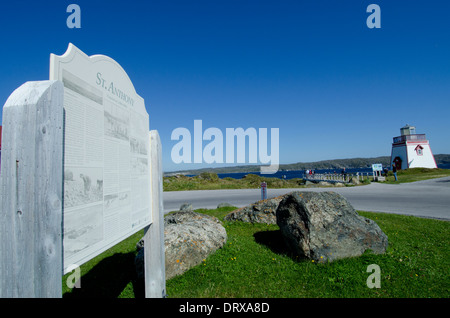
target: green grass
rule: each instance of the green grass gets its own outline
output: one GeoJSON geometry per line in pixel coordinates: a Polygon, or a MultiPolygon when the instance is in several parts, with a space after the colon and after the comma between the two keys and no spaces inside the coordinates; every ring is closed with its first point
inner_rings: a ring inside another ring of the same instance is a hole
{"type": "Polygon", "coordinates": [[[226,178],[219,178],[217,174],[205,172],[197,176],[189,177],[181,175],[168,177],[164,177],[163,187],[165,191],[196,190],[206,190],[229,189],[236,189],[259,188],[262,181],[266,181],[268,188],[299,188],[304,187],[304,180],[299,178],[284,180],[274,177],[262,177],[257,175],[251,174],[246,175],[243,179],[236,179],[228,177],[226,178]]]}
{"type": "MultiPolygon", "coordinates": [[[[191,177],[180,175],[176,176],[164,177],[163,187],[165,191],[201,190],[236,189],[252,189],[259,188],[262,181],[266,182],[269,189],[282,188],[307,188],[303,179],[299,178],[284,180],[274,177],[263,177],[258,175],[250,174],[241,179],[228,178],[219,178],[217,174],[205,172],[197,176],[191,177]]],[[[398,181],[396,181],[392,172],[389,172],[386,183],[395,184],[424,180],[441,177],[450,176],[450,169],[414,168],[398,171],[398,181]]],[[[363,179],[361,185],[370,184],[371,177],[363,179]]],[[[351,184],[346,184],[346,186],[354,186],[351,184]]],[[[318,185],[314,185],[316,188],[318,185]]]]}
{"type": "MultiPolygon", "coordinates": [[[[256,297],[267,298],[276,297],[285,298],[314,297],[353,298],[357,297],[448,298],[450,285],[448,273],[450,259],[449,250],[450,222],[414,217],[380,213],[358,212],[362,215],[376,221],[389,238],[389,247],[384,255],[375,255],[369,252],[360,257],[336,261],[328,264],[320,264],[297,259],[285,249],[279,228],[275,225],[253,224],[238,222],[223,222],[229,238],[225,246],[211,255],[201,264],[181,275],[167,281],[167,293],[170,298],[187,297],[256,297]],[[370,289],[365,285],[370,273],[365,272],[369,264],[378,264],[381,270],[381,288],[370,289]]],[[[136,281],[133,264],[136,243],[144,233],[138,233],[82,266],[81,288],[71,293],[67,288],[64,296],[87,297],[91,296],[112,297],[143,297],[142,283],[136,281]]],[[[213,210],[196,210],[222,219],[232,208],[227,207],[213,210]]]]}
{"type": "Polygon", "coordinates": [[[404,183],[419,181],[435,178],[445,177],[450,176],[450,169],[441,169],[419,168],[409,168],[411,169],[401,170],[397,172],[398,181],[396,181],[392,171],[389,172],[386,184],[387,183],[393,184],[404,183]]]}
{"type": "MultiPolygon", "coordinates": [[[[306,188],[311,186],[305,185],[305,180],[301,178],[296,178],[285,180],[275,177],[269,177],[249,174],[240,179],[236,179],[228,177],[224,178],[219,178],[217,174],[205,172],[197,176],[191,177],[180,175],[168,177],[164,177],[164,184],[163,182],[164,191],[204,190],[233,189],[251,189],[260,188],[261,182],[266,182],[268,189],[281,188],[306,188]]],[[[370,180],[366,179],[361,184],[369,184],[370,180]]],[[[319,185],[311,185],[316,187],[319,185]]],[[[349,186],[353,186],[350,183],[349,186]]],[[[331,184],[329,187],[333,187],[331,184]]]]}
{"type": "Polygon", "coordinates": [[[135,272],[134,261],[136,253],[136,243],[144,236],[144,230],[141,230],[81,266],[81,275],[80,288],[75,288],[71,289],[67,287],[67,280],[71,278],[72,272],[63,276],[63,297],[69,298],[71,297],[90,298],[94,297],[113,298],[133,298],[143,295],[143,288],[142,283],[137,280],[135,272]]]}

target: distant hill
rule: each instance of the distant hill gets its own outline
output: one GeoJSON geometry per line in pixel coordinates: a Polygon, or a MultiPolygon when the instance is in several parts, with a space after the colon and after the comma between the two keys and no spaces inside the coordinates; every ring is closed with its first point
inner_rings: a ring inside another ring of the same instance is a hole
{"type": "Polygon", "coordinates": [[[446,169],[450,169],[450,154],[437,154],[439,155],[434,155],[436,163],[439,166],[446,169]]]}
{"type": "Polygon", "coordinates": [[[331,169],[354,168],[358,168],[371,167],[372,164],[379,163],[383,164],[383,166],[389,166],[390,161],[390,157],[386,156],[370,158],[360,158],[342,159],[326,160],[315,162],[299,163],[280,165],[280,169],[289,170],[293,170],[316,169],[331,169]]]}
{"type": "MultiPolygon", "coordinates": [[[[316,169],[327,169],[358,168],[371,167],[371,164],[380,163],[384,166],[389,166],[390,162],[390,156],[380,156],[382,157],[366,158],[336,159],[332,160],[326,160],[314,162],[301,162],[290,164],[280,164],[279,170],[293,170],[316,169]]],[[[196,175],[205,172],[221,173],[254,172],[260,172],[260,165],[248,165],[246,166],[220,167],[218,168],[207,168],[192,170],[185,170],[165,173],[165,175],[185,174],[186,175],[196,175]]],[[[434,156],[438,166],[450,166],[450,154],[439,154],[434,156]]]]}

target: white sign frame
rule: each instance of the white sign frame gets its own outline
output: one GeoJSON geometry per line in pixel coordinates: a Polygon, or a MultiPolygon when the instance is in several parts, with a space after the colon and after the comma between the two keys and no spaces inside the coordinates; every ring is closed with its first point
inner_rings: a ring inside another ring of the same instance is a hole
{"type": "Polygon", "coordinates": [[[144,99],[136,93],[134,86],[126,72],[116,61],[105,55],[97,55],[89,56],[70,43],[66,52],[60,56],[50,54],[50,80],[61,80],[64,85],[65,130],[64,135],[64,188],[63,217],[64,221],[63,244],[63,264],[65,274],[73,263],[79,266],[152,223],[151,183],[149,135],[149,116],[145,108],[144,99]]]}

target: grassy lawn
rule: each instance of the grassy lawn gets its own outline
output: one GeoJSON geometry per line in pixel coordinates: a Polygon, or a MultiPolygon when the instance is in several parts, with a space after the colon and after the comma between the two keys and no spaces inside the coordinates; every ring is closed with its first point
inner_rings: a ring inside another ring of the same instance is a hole
{"type": "Polygon", "coordinates": [[[435,178],[446,177],[450,176],[450,169],[441,169],[419,168],[410,168],[412,169],[401,170],[397,172],[398,180],[399,181],[395,181],[395,178],[392,172],[390,170],[386,183],[392,184],[405,183],[419,181],[435,178]]]}
{"type": "Polygon", "coordinates": [[[246,175],[243,179],[236,179],[228,177],[226,178],[219,178],[217,174],[205,172],[197,176],[189,177],[180,175],[178,176],[164,177],[163,187],[165,191],[202,190],[234,189],[259,188],[262,181],[266,181],[268,188],[300,188],[305,187],[303,179],[297,178],[288,180],[284,180],[274,177],[262,177],[257,175],[251,174],[246,175]]]}
{"type": "MultiPolygon", "coordinates": [[[[164,177],[164,181],[163,186],[165,191],[203,190],[234,189],[255,189],[259,188],[262,181],[266,182],[268,188],[307,188],[303,179],[299,178],[284,180],[274,177],[263,177],[258,175],[250,174],[241,179],[226,178],[220,179],[217,174],[205,172],[197,176],[190,177],[179,175],[178,176],[164,177]]],[[[389,172],[386,183],[395,184],[418,181],[442,177],[450,176],[450,169],[439,169],[417,168],[402,170],[397,173],[399,181],[395,181],[392,171],[389,172]]],[[[363,180],[362,185],[369,184],[372,177],[363,180]]],[[[350,183],[346,186],[353,186],[350,183]]]]}
{"type": "MultiPolygon", "coordinates": [[[[228,240],[225,246],[209,257],[202,263],[182,275],[167,281],[167,293],[169,298],[188,297],[253,297],[270,298],[274,297],[287,298],[314,297],[320,298],[373,297],[414,298],[448,298],[450,294],[450,280],[448,274],[450,258],[449,250],[450,222],[382,213],[360,212],[360,214],[376,221],[389,238],[389,247],[384,255],[375,255],[368,252],[360,257],[336,261],[328,264],[322,264],[296,259],[285,249],[280,231],[276,225],[250,224],[239,222],[223,222],[228,234],[228,240]],[[368,276],[367,267],[371,264],[377,264],[381,270],[381,288],[369,289],[366,284],[368,276]]],[[[81,288],[71,290],[67,288],[65,283],[68,276],[63,277],[64,297],[101,297],[138,298],[143,297],[142,282],[137,281],[134,272],[135,243],[144,235],[141,231],[82,266],[81,288]]],[[[196,211],[216,216],[220,219],[234,208],[227,208],[196,211]]]]}

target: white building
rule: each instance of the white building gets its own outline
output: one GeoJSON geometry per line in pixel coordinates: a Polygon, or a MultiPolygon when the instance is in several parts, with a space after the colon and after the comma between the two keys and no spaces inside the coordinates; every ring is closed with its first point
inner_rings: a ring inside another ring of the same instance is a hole
{"type": "Polygon", "coordinates": [[[393,141],[391,155],[391,167],[394,163],[398,170],[403,169],[420,167],[431,168],[437,168],[435,160],[428,141],[425,134],[415,134],[415,127],[407,125],[400,129],[401,135],[393,138],[393,141]]]}

